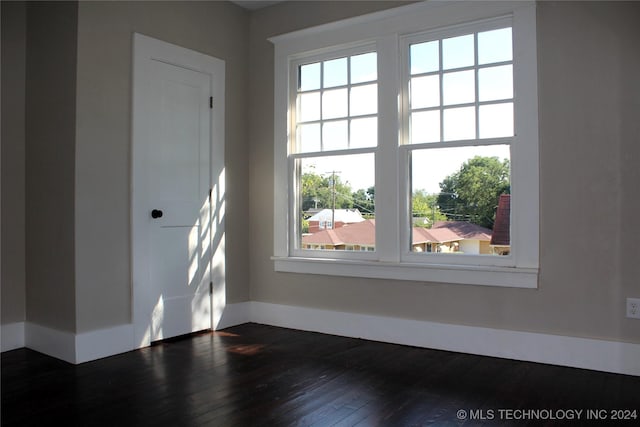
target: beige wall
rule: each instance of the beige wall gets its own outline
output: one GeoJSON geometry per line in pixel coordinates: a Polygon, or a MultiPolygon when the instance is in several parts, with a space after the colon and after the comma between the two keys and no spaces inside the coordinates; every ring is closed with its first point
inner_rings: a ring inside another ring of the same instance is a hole
{"type": "Polygon", "coordinates": [[[2,205],[1,217],[2,253],[1,278],[1,324],[25,321],[25,126],[25,80],[26,10],[24,2],[2,2],[1,43],[2,85],[1,89],[2,135],[1,159],[2,205]]]}
{"type": "Polygon", "coordinates": [[[29,321],[64,330],[82,332],[131,322],[131,303],[129,205],[130,163],[131,34],[135,31],[221,58],[227,63],[226,99],[227,231],[227,303],[252,300],[395,317],[558,334],[640,342],[637,321],[624,319],[624,297],[640,295],[640,266],[635,238],[640,232],[638,191],[640,155],[639,59],[637,53],[639,4],[541,2],[538,9],[541,181],[541,269],[539,289],[531,290],[380,280],[274,273],[271,258],[273,245],[273,48],[266,37],[397,5],[398,2],[288,2],[250,14],[226,2],[83,2],[32,4],[27,5],[27,55],[20,46],[20,8],[12,10],[17,18],[5,27],[8,4],[3,3],[2,126],[2,323],[25,320],[29,321]],[[20,122],[26,99],[26,135],[20,122]],[[10,45],[6,32],[18,35],[17,44],[10,45]],[[26,84],[26,97],[21,96],[21,73],[26,84]],[[7,76],[6,56],[13,66],[7,76]],[[20,241],[26,227],[26,244],[20,241]]]}
{"type": "MultiPolygon", "coordinates": [[[[640,5],[633,11],[629,11],[628,20],[637,24],[633,27],[627,25],[621,28],[620,50],[626,53],[626,58],[620,62],[617,72],[617,79],[625,85],[620,87],[620,114],[619,121],[621,128],[621,157],[622,161],[621,170],[622,195],[620,207],[621,243],[621,285],[620,294],[622,298],[629,296],[640,297],[640,247],[638,243],[640,232],[640,80],[640,55],[638,51],[638,41],[640,37],[637,23],[640,22],[640,5]],[[635,54],[627,53],[635,50],[635,54]]],[[[636,336],[640,336],[640,326],[636,320],[634,323],[636,336]]]]}
{"type": "Polygon", "coordinates": [[[76,287],[78,332],[131,322],[130,210],[129,189],[130,185],[132,33],[137,32],[226,60],[226,149],[227,196],[226,243],[227,303],[249,300],[249,278],[247,266],[248,240],[248,211],[247,132],[248,13],[237,6],[226,2],[81,2],[79,8],[77,82],[76,211],[76,287]]]}
{"type": "Polygon", "coordinates": [[[249,298],[248,247],[247,97],[248,47],[248,12],[227,2],[55,2],[30,3],[26,8],[3,2],[2,8],[10,22],[3,26],[3,118],[3,156],[3,255],[2,284],[3,324],[26,320],[59,330],[82,332],[131,322],[130,235],[129,223],[131,64],[132,33],[139,32],[226,60],[226,103],[227,241],[227,303],[245,301],[249,298]],[[24,116],[19,113],[26,108],[26,150],[24,116]]]}
{"type": "Polygon", "coordinates": [[[27,8],[26,99],[26,304],[27,317],[30,322],[61,330],[75,331],[74,260],[74,215],[75,117],[77,6],[76,2],[28,2],[27,8]]]}
{"type": "Polygon", "coordinates": [[[630,237],[640,234],[640,222],[635,218],[638,211],[638,76],[640,72],[636,44],[640,37],[639,3],[601,3],[541,2],[538,8],[538,30],[541,188],[540,237],[541,247],[539,288],[533,290],[365,279],[274,273],[271,257],[273,250],[273,87],[273,48],[265,39],[270,36],[389,6],[381,3],[360,2],[333,4],[325,2],[283,3],[254,14],[251,21],[250,56],[250,131],[251,293],[251,300],[377,315],[554,334],[640,342],[637,321],[624,318],[624,296],[640,296],[638,250],[630,237]]]}

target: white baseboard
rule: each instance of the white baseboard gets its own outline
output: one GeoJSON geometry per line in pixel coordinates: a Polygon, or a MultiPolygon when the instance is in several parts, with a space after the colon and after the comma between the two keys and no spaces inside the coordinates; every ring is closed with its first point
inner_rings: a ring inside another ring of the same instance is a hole
{"type": "Polygon", "coordinates": [[[253,322],[296,329],[413,346],[549,364],[640,376],[640,344],[618,342],[478,327],[447,324],[323,310],[258,302],[253,301],[250,308],[250,318],[253,322]]]}
{"type": "Polygon", "coordinates": [[[17,322],[4,325],[1,325],[0,334],[0,351],[4,352],[23,347],[25,346],[25,322],[17,322]]]}
{"type": "MultiPolygon", "coordinates": [[[[77,334],[58,330],[27,322],[2,325],[1,338],[2,352],[18,348],[26,347],[74,364],[78,364],[134,350],[134,324],[128,324],[77,334]]],[[[249,322],[250,304],[246,302],[226,305],[219,321],[214,329],[220,329],[249,322]]]]}
{"type": "Polygon", "coordinates": [[[75,363],[76,356],[75,353],[75,334],[71,332],[61,331],[54,329],[27,322],[25,326],[25,346],[29,348],[71,363],[75,363]]]}
{"type": "Polygon", "coordinates": [[[23,346],[74,364],[77,364],[133,350],[133,325],[125,325],[78,334],[66,331],[62,331],[27,322],[25,327],[24,340],[23,346]]]}
{"type": "Polygon", "coordinates": [[[227,304],[224,308],[222,315],[220,319],[213,329],[217,330],[246,323],[251,321],[250,314],[251,306],[252,302],[243,302],[241,303],[227,304]]]}
{"type": "Polygon", "coordinates": [[[132,323],[94,331],[82,333],[75,336],[75,363],[82,363],[130,351],[134,349],[134,327],[132,323]]]}
{"type": "MultiPolygon", "coordinates": [[[[324,310],[252,301],[226,305],[218,324],[214,325],[216,330],[250,322],[349,337],[421,347],[526,361],[640,376],[640,344],[629,343],[468,326],[324,310]]],[[[27,322],[2,326],[2,352],[24,346],[72,363],[82,363],[135,349],[132,324],[78,334],[54,330],[27,322]]]]}

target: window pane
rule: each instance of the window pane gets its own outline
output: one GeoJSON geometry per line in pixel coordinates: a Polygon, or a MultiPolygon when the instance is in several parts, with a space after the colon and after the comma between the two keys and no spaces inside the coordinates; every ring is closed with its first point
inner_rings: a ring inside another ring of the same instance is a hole
{"type": "Polygon", "coordinates": [[[437,41],[428,42],[410,45],[410,73],[415,74],[431,72],[439,70],[439,42],[437,41]]]}
{"type": "Polygon", "coordinates": [[[512,65],[504,65],[506,66],[501,66],[479,69],[479,101],[488,101],[513,98],[513,80],[512,65]]]}
{"type": "Polygon", "coordinates": [[[298,146],[300,152],[312,152],[321,150],[320,124],[316,123],[315,124],[299,125],[296,133],[298,138],[298,146]]]}
{"type": "Polygon", "coordinates": [[[485,105],[479,107],[479,128],[480,138],[487,138],[508,137],[514,135],[514,126],[513,103],[503,103],[499,104],[485,105]]]}
{"type": "Polygon", "coordinates": [[[374,52],[358,55],[356,55],[351,57],[351,67],[350,71],[351,75],[351,83],[353,84],[377,80],[377,54],[374,52]]]}
{"type": "Polygon", "coordinates": [[[475,107],[464,107],[462,108],[445,109],[443,114],[444,140],[449,141],[472,139],[475,138],[475,131],[476,127],[475,118],[475,107]]]}
{"type": "Polygon", "coordinates": [[[479,64],[485,64],[504,61],[512,61],[512,32],[510,27],[501,29],[478,33],[478,58],[479,64]]]}
{"type": "Polygon", "coordinates": [[[314,63],[310,64],[301,66],[299,71],[300,75],[299,88],[301,91],[314,90],[320,89],[320,63],[314,63]]]}
{"type": "Polygon", "coordinates": [[[373,117],[374,118],[369,118],[355,119],[351,120],[350,143],[350,148],[358,148],[373,147],[377,146],[377,136],[378,132],[377,123],[377,118],[373,117]]]}
{"type": "Polygon", "coordinates": [[[296,153],[306,153],[324,151],[346,150],[350,148],[368,148],[377,146],[377,117],[357,119],[353,118],[359,116],[376,116],[378,108],[378,86],[375,82],[377,75],[377,52],[362,54],[298,66],[300,87],[308,89],[321,85],[321,90],[314,89],[309,92],[299,91],[298,96],[298,109],[296,117],[296,153]],[[345,86],[337,89],[337,85],[345,86]],[[347,76],[351,81],[347,83],[347,76]],[[331,90],[325,87],[332,86],[331,90]],[[318,80],[322,79],[322,85],[318,80]]]}
{"type": "Polygon", "coordinates": [[[377,84],[371,84],[373,85],[360,86],[351,88],[350,107],[350,115],[353,116],[369,114],[375,114],[377,111],[377,84]]]}
{"type": "Polygon", "coordinates": [[[298,121],[301,122],[319,120],[320,118],[320,95],[317,91],[313,93],[307,93],[299,95],[299,117],[298,121]]]}
{"type": "Polygon", "coordinates": [[[346,149],[348,148],[348,123],[345,119],[341,121],[324,123],[322,133],[322,145],[323,151],[346,149]]]}
{"type": "Polygon", "coordinates": [[[510,218],[509,209],[498,209],[499,204],[503,205],[510,200],[501,200],[501,195],[510,194],[510,157],[508,145],[487,146],[416,150],[412,152],[411,177],[412,237],[411,250],[415,252],[429,252],[458,253],[483,255],[505,255],[509,253],[509,236],[510,218]]]}
{"type": "Polygon", "coordinates": [[[443,50],[443,69],[450,69],[470,66],[474,65],[474,37],[472,33],[468,35],[462,36],[442,40],[443,50]]]}
{"type": "Polygon", "coordinates": [[[347,88],[343,89],[331,90],[323,92],[322,101],[322,119],[328,119],[346,117],[348,114],[348,103],[347,88]]]}
{"type": "Polygon", "coordinates": [[[411,143],[415,144],[420,143],[440,142],[440,110],[434,110],[432,111],[416,112],[411,114],[411,143]]]}
{"type": "Polygon", "coordinates": [[[443,101],[444,105],[449,105],[475,102],[475,74],[473,70],[459,72],[447,73],[443,74],[443,101]]]}
{"type": "Polygon", "coordinates": [[[411,91],[411,109],[434,107],[440,105],[440,92],[439,75],[434,75],[430,76],[424,76],[410,79],[411,91]]]}
{"type": "Polygon", "coordinates": [[[323,62],[324,71],[323,78],[323,84],[324,88],[338,86],[347,84],[347,58],[340,58],[335,60],[327,61],[323,62]]]}
{"type": "Polygon", "coordinates": [[[298,196],[302,215],[299,231],[299,247],[303,249],[371,251],[375,249],[375,224],[371,220],[375,218],[375,155],[371,153],[365,154],[319,157],[300,159],[301,173],[298,196]]]}

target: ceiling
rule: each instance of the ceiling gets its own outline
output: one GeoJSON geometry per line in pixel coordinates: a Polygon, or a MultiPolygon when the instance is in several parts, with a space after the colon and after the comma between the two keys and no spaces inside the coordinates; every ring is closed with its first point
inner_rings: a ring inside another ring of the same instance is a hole
{"type": "Polygon", "coordinates": [[[234,3],[245,9],[250,10],[256,10],[276,4],[281,2],[284,0],[230,0],[234,3]]]}

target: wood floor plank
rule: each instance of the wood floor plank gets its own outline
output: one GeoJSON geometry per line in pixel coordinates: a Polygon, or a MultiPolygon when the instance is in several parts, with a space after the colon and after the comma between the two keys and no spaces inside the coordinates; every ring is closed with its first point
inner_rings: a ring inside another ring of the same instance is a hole
{"type": "Polygon", "coordinates": [[[1,426],[39,426],[43,425],[92,426],[327,426],[528,425],[565,425],[559,421],[487,419],[458,419],[460,409],[486,415],[501,409],[621,409],[636,410],[637,418],[628,425],[640,424],[640,378],[592,371],[403,346],[299,331],[255,324],[246,324],[213,333],[200,334],[155,344],[151,347],[75,366],[27,349],[2,353],[1,426]]]}

